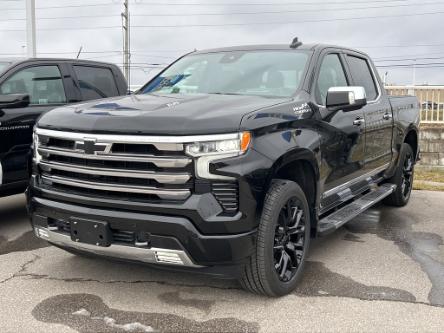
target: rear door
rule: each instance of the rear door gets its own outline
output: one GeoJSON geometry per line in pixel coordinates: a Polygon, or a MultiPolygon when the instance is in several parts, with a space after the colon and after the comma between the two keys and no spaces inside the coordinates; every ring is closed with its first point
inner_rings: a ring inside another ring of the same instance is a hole
{"type": "Polygon", "coordinates": [[[364,172],[365,124],[363,120],[364,114],[362,109],[344,112],[342,109],[335,112],[330,112],[325,107],[325,103],[328,89],[332,87],[349,86],[352,84],[344,62],[344,57],[339,49],[338,51],[329,51],[320,57],[321,61],[319,66],[312,93],[323,117],[320,130],[322,140],[321,144],[322,156],[322,170],[324,182],[324,198],[334,195],[347,188],[361,177],[364,172]]]}
{"type": "Polygon", "coordinates": [[[357,53],[348,53],[346,59],[354,86],[361,86],[365,88],[367,97],[367,105],[363,108],[365,121],[366,140],[365,149],[365,169],[369,172],[384,168],[390,163],[392,156],[392,137],[393,123],[391,106],[388,100],[381,90],[381,86],[375,74],[376,72],[367,58],[357,53]]]}
{"type": "Polygon", "coordinates": [[[50,62],[26,63],[12,69],[3,75],[0,81],[0,94],[29,94],[31,102],[29,106],[24,108],[10,109],[4,109],[0,111],[0,161],[2,165],[3,173],[2,183],[9,183],[26,180],[28,176],[28,163],[29,151],[32,140],[33,127],[38,117],[44,112],[67,103],[69,97],[65,89],[65,80],[69,79],[63,75],[64,70],[62,65],[50,62]]]}

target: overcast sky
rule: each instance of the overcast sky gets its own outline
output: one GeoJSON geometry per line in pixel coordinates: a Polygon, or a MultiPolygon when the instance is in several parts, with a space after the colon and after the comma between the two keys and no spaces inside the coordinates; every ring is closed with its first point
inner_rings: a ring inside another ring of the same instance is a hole
{"type": "MultiPolygon", "coordinates": [[[[151,64],[167,64],[187,51],[223,46],[250,44],[288,43],[297,35],[305,43],[322,42],[358,48],[370,54],[378,66],[397,66],[379,68],[380,74],[388,73],[388,83],[411,84],[413,80],[413,64],[416,58],[416,84],[444,84],[444,39],[442,35],[444,28],[444,0],[376,0],[372,1],[358,0],[281,0],[250,0],[246,1],[220,0],[129,0],[131,17],[131,44],[133,68],[131,84],[142,84],[156,71],[150,68],[151,64]]],[[[75,57],[79,47],[83,46],[82,58],[122,63],[122,35],[120,14],[123,9],[122,0],[36,0],[37,14],[37,56],[54,56],[75,57]]],[[[26,36],[25,27],[25,0],[0,0],[1,10],[0,25],[1,57],[25,55],[26,36]]]]}

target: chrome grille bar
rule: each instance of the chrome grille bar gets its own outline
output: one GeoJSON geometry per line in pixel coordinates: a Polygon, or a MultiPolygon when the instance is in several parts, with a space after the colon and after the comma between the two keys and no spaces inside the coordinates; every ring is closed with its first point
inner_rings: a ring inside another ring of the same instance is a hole
{"type": "Polygon", "coordinates": [[[42,185],[49,187],[54,186],[56,191],[74,191],[87,196],[97,193],[99,195],[114,197],[115,195],[138,200],[170,200],[183,201],[190,197],[194,188],[192,164],[194,160],[185,154],[184,142],[193,142],[194,137],[173,137],[129,135],[109,135],[67,132],[41,129],[36,128],[36,160],[42,185]]]}
{"type": "Polygon", "coordinates": [[[140,162],[151,163],[157,166],[163,168],[181,168],[185,167],[190,164],[192,160],[189,158],[183,157],[158,157],[150,155],[142,155],[112,154],[106,155],[108,154],[87,155],[83,153],[77,152],[74,150],[63,149],[47,148],[40,147],[38,150],[41,155],[53,155],[64,156],[83,159],[96,160],[117,161],[126,162],[124,161],[135,162],[140,162]]]}
{"type": "Polygon", "coordinates": [[[124,185],[112,183],[106,183],[87,181],[65,177],[51,176],[42,175],[43,180],[58,184],[81,188],[100,190],[104,191],[121,192],[125,192],[143,194],[150,194],[158,196],[160,199],[171,200],[184,200],[190,196],[190,191],[182,189],[168,189],[168,190],[151,187],[140,186],[130,185],[124,185]]]}
{"type": "Polygon", "coordinates": [[[43,170],[52,170],[52,169],[70,172],[77,173],[101,176],[105,176],[126,177],[130,178],[153,179],[159,183],[164,184],[185,184],[191,177],[191,175],[187,173],[182,174],[178,173],[160,173],[149,171],[114,169],[95,167],[85,167],[55,162],[39,162],[43,170]]]}

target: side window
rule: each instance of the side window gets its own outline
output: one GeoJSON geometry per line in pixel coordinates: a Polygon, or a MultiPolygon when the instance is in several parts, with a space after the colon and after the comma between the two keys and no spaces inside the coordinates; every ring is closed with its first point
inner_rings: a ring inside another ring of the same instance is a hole
{"type": "Polygon", "coordinates": [[[38,66],[26,68],[14,74],[3,83],[0,88],[0,94],[6,95],[9,94],[28,94],[30,97],[30,105],[39,105],[62,104],[67,102],[61,74],[58,66],[52,65],[50,66],[38,66]]]}
{"type": "Polygon", "coordinates": [[[73,67],[79,83],[83,101],[84,100],[88,100],[99,99],[109,97],[118,96],[119,94],[114,77],[112,72],[109,68],[105,68],[89,66],[84,66],[74,65],[73,67]]]}
{"type": "Polygon", "coordinates": [[[347,79],[342,65],[338,54],[329,54],[324,57],[321,65],[319,75],[316,84],[316,90],[315,92],[316,102],[321,105],[325,105],[328,89],[332,87],[348,86],[347,79]]]}
{"type": "Polygon", "coordinates": [[[377,87],[374,78],[372,74],[367,60],[353,56],[347,56],[347,61],[349,65],[352,77],[355,85],[364,87],[366,92],[367,98],[370,101],[375,100],[378,95],[377,87]]]}

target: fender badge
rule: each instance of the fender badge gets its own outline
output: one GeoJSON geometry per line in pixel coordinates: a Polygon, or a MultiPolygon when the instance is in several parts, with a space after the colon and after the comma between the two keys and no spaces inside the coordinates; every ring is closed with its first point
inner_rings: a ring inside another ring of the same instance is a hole
{"type": "Polygon", "coordinates": [[[296,115],[300,115],[311,111],[311,109],[308,103],[304,103],[301,105],[297,106],[293,106],[293,111],[296,115]]]}

